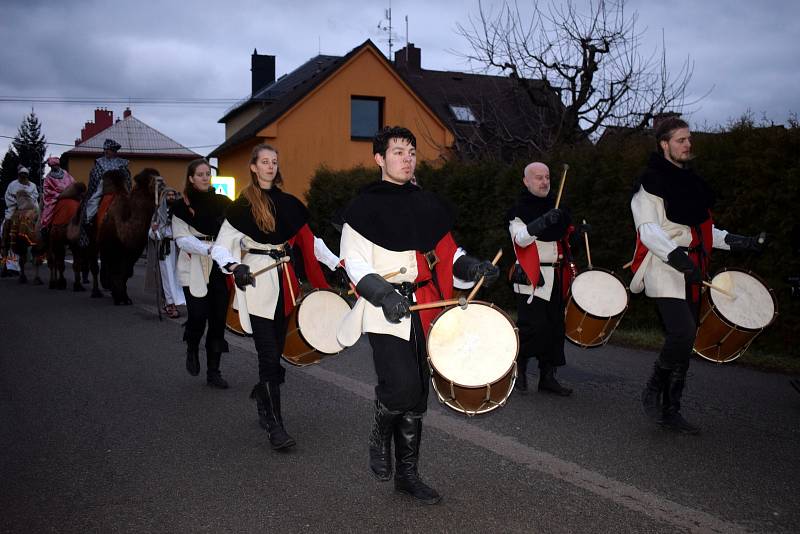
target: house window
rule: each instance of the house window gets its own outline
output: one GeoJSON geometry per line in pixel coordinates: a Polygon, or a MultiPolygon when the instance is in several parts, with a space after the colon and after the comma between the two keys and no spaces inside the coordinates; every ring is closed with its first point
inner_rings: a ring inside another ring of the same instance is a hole
{"type": "Polygon", "coordinates": [[[459,122],[474,123],[478,122],[472,110],[469,106],[461,105],[450,105],[449,107],[455,118],[459,122]]]}
{"type": "Polygon", "coordinates": [[[382,126],[383,118],[383,98],[355,96],[351,96],[351,139],[364,140],[371,140],[382,126]]]}

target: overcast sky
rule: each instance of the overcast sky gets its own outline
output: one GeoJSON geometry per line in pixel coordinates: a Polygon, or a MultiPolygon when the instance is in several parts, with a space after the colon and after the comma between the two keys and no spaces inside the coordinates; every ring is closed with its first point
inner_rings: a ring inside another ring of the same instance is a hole
{"type": "MultiPolygon", "coordinates": [[[[3,0],[0,4],[0,97],[52,97],[97,99],[92,104],[33,103],[50,145],[47,152],[57,155],[69,148],[55,143],[72,144],[97,106],[106,106],[120,116],[126,104],[104,104],[103,98],[244,98],[250,93],[250,55],[253,50],[277,56],[277,75],[286,74],[317,53],[342,55],[370,38],[387,54],[386,34],[377,28],[390,1],[307,0],[303,1],[241,0],[154,1],[78,0],[63,1],[3,0]]],[[[639,12],[639,30],[646,30],[642,47],[647,53],[660,44],[663,29],[670,64],[674,70],[690,55],[695,69],[687,100],[709,93],[688,117],[693,126],[724,124],[748,111],[783,124],[792,112],[800,112],[800,0],[776,0],[756,3],[749,0],[710,1],[674,0],[659,2],[631,0],[626,9],[639,12]]],[[[402,47],[405,40],[405,14],[409,19],[409,39],[422,49],[422,68],[446,70],[470,70],[470,66],[455,52],[468,50],[468,45],[455,28],[477,13],[478,0],[392,0],[395,31],[402,47]]],[[[133,104],[134,116],[203,155],[224,140],[223,125],[216,123],[228,106],[133,104]]],[[[33,104],[0,102],[0,158],[33,104]]],[[[484,7],[500,3],[485,0],[484,7]]]]}

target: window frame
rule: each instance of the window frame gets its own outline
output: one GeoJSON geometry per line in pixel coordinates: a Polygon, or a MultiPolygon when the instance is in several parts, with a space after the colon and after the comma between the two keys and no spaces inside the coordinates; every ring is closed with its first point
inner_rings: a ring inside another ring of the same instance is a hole
{"type": "Polygon", "coordinates": [[[353,100],[368,101],[374,101],[378,103],[378,123],[376,133],[384,126],[384,115],[385,97],[364,95],[351,94],[350,97],[350,137],[351,141],[372,141],[375,135],[363,136],[353,135],[353,100]]]}

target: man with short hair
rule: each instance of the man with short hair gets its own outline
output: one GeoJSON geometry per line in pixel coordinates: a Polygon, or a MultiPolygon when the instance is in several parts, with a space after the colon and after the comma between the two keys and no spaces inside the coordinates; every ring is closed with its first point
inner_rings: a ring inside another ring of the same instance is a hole
{"type": "Polygon", "coordinates": [[[90,241],[88,228],[93,224],[103,196],[103,177],[108,171],[118,170],[124,174],[127,190],[131,190],[131,176],[128,167],[128,160],[116,155],[122,146],[111,138],[105,140],[103,147],[104,155],[96,160],[93,168],[90,173],[86,196],[81,208],[81,217],[79,246],[86,247],[90,241]]]}
{"type": "Polygon", "coordinates": [[[484,275],[486,286],[498,278],[499,270],[491,263],[468,256],[455,242],[451,233],[453,222],[452,210],[434,193],[422,190],[411,182],[416,166],[416,137],[403,127],[388,127],[378,132],[373,141],[374,158],[381,171],[381,180],[367,185],[344,211],[340,252],[348,275],[355,285],[359,299],[340,327],[338,339],[345,346],[352,346],[365,332],[371,345],[377,378],[374,423],[369,441],[370,469],[376,478],[385,482],[392,478],[391,446],[395,446],[394,484],[396,491],[409,495],[425,504],[434,504],[440,501],[440,494],[420,480],[417,469],[422,429],[422,417],[426,411],[430,380],[425,339],[433,319],[442,308],[410,312],[413,301],[421,304],[452,298],[453,287],[469,288],[484,275]],[[396,273],[387,279],[381,276],[396,273]]]}
{"type": "Polygon", "coordinates": [[[630,287],[632,293],[643,292],[655,301],[665,332],[664,344],[642,395],[642,403],[646,415],[663,426],[682,433],[695,434],[700,430],[680,415],[680,404],[698,325],[701,284],[707,277],[712,248],[736,251],[759,251],[764,244],[763,238],[734,235],[715,227],[711,213],[714,197],[706,182],[687,165],[692,160],[691,135],[688,124],[678,117],[671,117],[660,124],[655,131],[658,152],[651,154],[645,170],[634,185],[631,206],[637,234],[637,240],[632,269],[634,274],[630,287]]]}
{"type": "Polygon", "coordinates": [[[569,215],[565,210],[555,207],[555,196],[551,194],[550,169],[542,162],[531,162],[524,170],[523,182],[525,189],[520,195],[515,206],[508,212],[509,230],[517,259],[512,271],[511,280],[517,297],[518,325],[520,338],[516,390],[523,394],[527,392],[527,367],[529,358],[536,357],[540,371],[538,388],[540,392],[564,396],[572,395],[572,389],[562,386],[555,377],[556,369],[565,365],[565,353],[564,296],[570,285],[573,274],[570,262],[571,258],[568,239],[573,230],[569,215]]]}

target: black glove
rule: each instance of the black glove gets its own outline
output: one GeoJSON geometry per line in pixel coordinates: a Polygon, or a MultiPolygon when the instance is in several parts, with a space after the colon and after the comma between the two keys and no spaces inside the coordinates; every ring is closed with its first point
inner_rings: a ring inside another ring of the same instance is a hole
{"type": "Polygon", "coordinates": [[[236,286],[241,290],[245,290],[247,285],[252,285],[254,288],[256,284],[254,276],[250,272],[249,266],[245,264],[239,264],[233,269],[234,281],[236,286]]]}
{"type": "Polygon", "coordinates": [[[410,315],[410,308],[411,304],[409,300],[397,292],[392,285],[376,273],[372,273],[363,277],[358,283],[355,290],[368,301],[375,306],[380,306],[386,319],[392,323],[399,323],[402,318],[410,315]]]}
{"type": "Polygon", "coordinates": [[[548,228],[558,225],[562,225],[566,227],[569,223],[569,217],[565,211],[559,208],[553,208],[538,218],[530,222],[527,226],[528,233],[532,236],[539,236],[548,228]]]}
{"type": "Polygon", "coordinates": [[[725,237],[725,243],[730,246],[731,251],[737,252],[741,251],[748,252],[760,252],[766,244],[767,240],[767,235],[765,232],[761,232],[758,236],[744,236],[728,233],[725,237]]]}
{"type": "Polygon", "coordinates": [[[484,277],[484,284],[487,288],[498,279],[499,275],[499,268],[486,260],[482,261],[467,255],[463,255],[453,264],[453,272],[455,276],[463,280],[477,282],[482,277],[484,277]]]}
{"type": "Polygon", "coordinates": [[[582,238],[586,234],[591,234],[592,228],[590,224],[586,223],[581,223],[576,226],[575,234],[577,238],[582,238]]]}
{"type": "Polygon", "coordinates": [[[691,260],[685,252],[679,248],[677,248],[669,253],[667,263],[678,271],[683,273],[687,283],[694,284],[700,284],[702,281],[702,275],[699,269],[691,260]]]}

